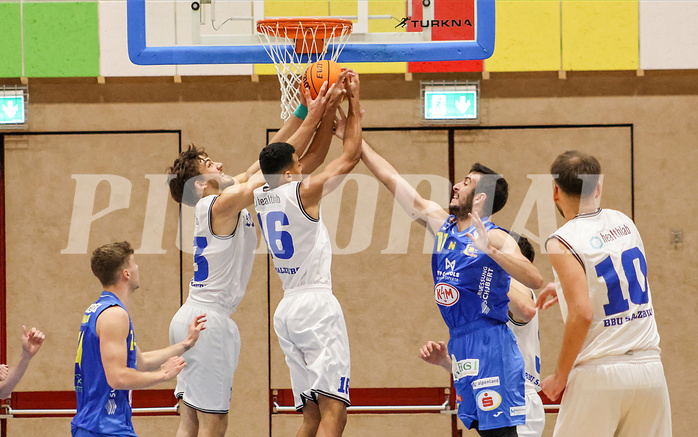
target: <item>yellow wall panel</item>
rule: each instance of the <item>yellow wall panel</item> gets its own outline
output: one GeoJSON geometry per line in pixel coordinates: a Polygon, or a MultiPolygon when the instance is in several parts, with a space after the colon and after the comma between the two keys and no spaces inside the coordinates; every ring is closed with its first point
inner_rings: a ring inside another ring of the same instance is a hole
{"type": "Polygon", "coordinates": [[[639,20],[639,0],[622,0],[618,1],[600,0],[579,1],[575,0],[562,0],[562,64],[564,70],[630,70],[639,68],[638,24],[639,20]]]}
{"type": "Polygon", "coordinates": [[[560,0],[529,1],[525,0],[496,1],[496,29],[495,50],[493,56],[485,61],[484,67],[485,71],[544,71],[559,70],[561,66],[560,35],[560,0]]]}
{"type": "Polygon", "coordinates": [[[289,17],[308,16],[329,16],[329,3],[326,1],[304,1],[288,0],[274,1],[266,0],[264,3],[264,13],[266,17],[272,17],[285,16],[289,17]]]}

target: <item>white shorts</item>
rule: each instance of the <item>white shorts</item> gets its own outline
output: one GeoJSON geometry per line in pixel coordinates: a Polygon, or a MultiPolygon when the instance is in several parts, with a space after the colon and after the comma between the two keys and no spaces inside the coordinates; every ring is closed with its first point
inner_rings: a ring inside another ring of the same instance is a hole
{"type": "Polygon", "coordinates": [[[545,427],[545,415],[544,406],[542,400],[536,391],[527,387],[525,395],[526,411],[526,421],[524,425],[517,425],[517,433],[519,437],[541,437],[545,427]]]}
{"type": "Polygon", "coordinates": [[[672,433],[670,403],[663,367],[658,355],[647,358],[620,357],[620,361],[613,362],[605,361],[579,365],[572,370],[563,397],[553,436],[576,437],[600,436],[633,437],[639,436],[670,437],[672,433]]]}
{"type": "Polygon", "coordinates": [[[339,400],[349,405],[350,352],[346,325],[340,304],[330,290],[313,288],[286,292],[274,314],[274,327],[289,368],[296,410],[301,410],[309,399],[317,403],[317,396],[322,395],[339,400]]]}
{"type": "Polygon", "coordinates": [[[169,330],[171,345],[186,339],[189,325],[195,316],[206,313],[207,322],[197,342],[193,348],[182,355],[187,365],[177,377],[177,385],[175,389],[175,397],[183,400],[184,404],[196,410],[207,413],[222,414],[228,413],[230,406],[233,378],[234,372],[238,364],[241,343],[238,328],[227,312],[213,307],[205,306],[188,300],[178,311],[172,319],[169,330]]]}

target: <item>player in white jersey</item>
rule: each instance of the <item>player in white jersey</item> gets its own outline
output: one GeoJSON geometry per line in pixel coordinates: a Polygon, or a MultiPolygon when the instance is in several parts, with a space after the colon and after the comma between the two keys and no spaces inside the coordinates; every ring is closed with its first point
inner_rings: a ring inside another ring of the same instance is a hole
{"type": "MultiPolygon", "coordinates": [[[[545,413],[542,401],[538,394],[540,390],[540,346],[538,318],[533,290],[512,279],[508,294],[509,300],[509,320],[507,324],[514,334],[525,363],[525,391],[526,413],[525,425],[517,425],[516,430],[518,437],[541,437],[545,426],[545,413]]],[[[429,341],[420,348],[419,356],[425,361],[442,367],[452,373],[452,362],[445,342],[441,341],[437,342],[429,341]]],[[[512,237],[517,240],[521,253],[532,263],[536,254],[528,239],[512,232],[512,237]]]]}
{"type": "MultiPolygon", "coordinates": [[[[253,190],[265,183],[257,161],[245,172],[233,177],[226,175],[220,162],[213,162],[202,149],[191,146],[180,155],[167,172],[174,176],[170,179],[170,192],[175,201],[195,207],[194,255],[195,273],[190,283],[188,299],[173,318],[170,327],[170,341],[175,344],[186,335],[187,323],[193,316],[205,313],[208,320],[207,329],[200,339],[197,347],[184,355],[189,366],[178,376],[175,394],[179,400],[180,424],[176,436],[222,436],[226,433],[234,372],[237,366],[240,348],[240,336],[236,324],[230,317],[243,297],[251,272],[257,241],[253,220],[245,207],[253,202],[253,190]]],[[[308,105],[305,119],[292,115],[271,141],[287,141],[303,152],[316,130],[328,103],[324,86],[314,101],[307,92],[301,100],[308,105]]]]}
{"type": "MultiPolygon", "coordinates": [[[[341,307],[332,293],[331,282],[331,246],[327,231],[321,219],[319,203],[323,196],[333,190],[361,159],[361,133],[358,76],[352,72],[338,82],[343,83],[349,100],[349,111],[342,155],[328,164],[322,172],[303,179],[303,175],[309,175],[325,158],[331,141],[334,112],[320,124],[315,140],[306,155],[300,160],[291,145],[284,143],[269,144],[260,154],[260,164],[268,184],[255,190],[255,206],[265,239],[284,289],[284,297],[275,311],[274,326],[290,372],[295,405],[303,414],[303,422],[297,436],[341,436],[346,423],[346,408],[349,403],[350,362],[348,337],[341,307]]],[[[330,101],[327,113],[333,105],[330,101]]]]}
{"type": "MultiPolygon", "coordinates": [[[[565,388],[554,434],[558,436],[671,436],[671,419],[669,397],[660,356],[659,341],[647,276],[647,266],[643,242],[632,220],[620,212],[596,207],[601,194],[600,165],[595,157],[576,151],[568,151],[557,157],[551,166],[551,173],[555,181],[554,198],[557,207],[567,222],[547,240],[546,245],[559,287],[557,292],[565,326],[562,346],[554,374],[544,379],[541,386],[545,394],[554,401],[565,388]]],[[[538,304],[540,309],[551,294],[547,289],[539,295],[538,304]]]]}

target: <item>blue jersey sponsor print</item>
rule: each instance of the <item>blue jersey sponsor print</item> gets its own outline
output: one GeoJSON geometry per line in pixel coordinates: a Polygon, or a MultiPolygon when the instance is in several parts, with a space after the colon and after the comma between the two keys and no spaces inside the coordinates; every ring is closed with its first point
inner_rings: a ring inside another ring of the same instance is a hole
{"type": "MultiPolygon", "coordinates": [[[[75,386],[77,401],[77,413],[71,423],[72,435],[78,434],[136,436],[131,419],[130,390],[113,390],[107,382],[101,358],[99,339],[96,333],[96,322],[99,315],[106,309],[113,306],[119,306],[126,311],[124,305],[114,294],[104,291],[98,300],[85,311],[80,329],[77,355],[75,365],[75,386]]],[[[129,333],[126,340],[127,350],[127,367],[136,368],[137,355],[135,338],[131,321],[129,316],[129,333]]]]}
{"type": "MultiPolygon", "coordinates": [[[[474,225],[459,233],[454,217],[450,217],[437,232],[432,259],[435,298],[451,336],[448,347],[452,362],[452,370],[457,396],[459,418],[469,429],[476,420],[480,431],[518,425],[525,423],[524,361],[513,334],[506,324],[508,320],[508,293],[510,277],[495,261],[476,248],[466,233],[476,234],[474,225]]],[[[483,222],[486,230],[501,229],[485,218],[483,222]]]]}
{"type": "MultiPolygon", "coordinates": [[[[496,262],[477,249],[465,233],[475,233],[474,225],[459,233],[452,215],[437,232],[432,259],[435,298],[448,329],[455,329],[478,320],[493,319],[506,323],[508,319],[508,293],[510,277],[496,262]]],[[[486,230],[501,229],[485,218],[484,223],[486,230]]]]}

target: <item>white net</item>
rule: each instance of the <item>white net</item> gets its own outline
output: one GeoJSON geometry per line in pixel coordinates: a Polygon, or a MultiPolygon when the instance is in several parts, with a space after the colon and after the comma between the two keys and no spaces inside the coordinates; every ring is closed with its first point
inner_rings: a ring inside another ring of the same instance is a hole
{"type": "Polygon", "coordinates": [[[350,20],[334,20],[325,22],[319,19],[309,20],[300,19],[296,22],[267,20],[258,22],[258,29],[261,40],[267,52],[275,65],[281,89],[281,118],[286,122],[300,103],[298,90],[302,75],[309,65],[319,60],[324,60],[328,59],[336,62],[347,41],[352,29],[352,24],[350,20]]]}

